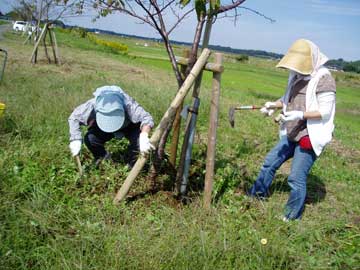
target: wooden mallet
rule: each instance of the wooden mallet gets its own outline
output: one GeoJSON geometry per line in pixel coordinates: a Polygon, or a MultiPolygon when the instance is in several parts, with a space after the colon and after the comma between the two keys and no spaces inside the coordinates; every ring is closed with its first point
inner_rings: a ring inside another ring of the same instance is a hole
{"type": "Polygon", "coordinates": [[[236,110],[255,110],[263,108],[261,106],[249,105],[245,105],[247,106],[242,106],[230,107],[228,115],[230,124],[233,129],[234,127],[235,122],[234,119],[234,114],[236,110]]]}

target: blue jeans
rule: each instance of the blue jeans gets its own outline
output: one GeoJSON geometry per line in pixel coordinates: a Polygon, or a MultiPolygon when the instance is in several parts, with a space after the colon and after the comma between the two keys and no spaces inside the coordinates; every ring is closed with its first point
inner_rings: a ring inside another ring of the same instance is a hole
{"type": "Polygon", "coordinates": [[[260,171],[256,181],[249,191],[249,196],[256,196],[261,198],[269,196],[269,188],[275,175],[276,170],[287,160],[293,157],[290,174],[288,178],[288,184],[291,189],[289,198],[285,207],[285,217],[289,219],[300,219],[304,208],[306,193],[306,183],[308,174],[312,166],[316,159],[316,155],[313,150],[305,150],[301,148],[297,142],[288,141],[287,137],[283,137],[273,149],[268,154],[260,171]]]}

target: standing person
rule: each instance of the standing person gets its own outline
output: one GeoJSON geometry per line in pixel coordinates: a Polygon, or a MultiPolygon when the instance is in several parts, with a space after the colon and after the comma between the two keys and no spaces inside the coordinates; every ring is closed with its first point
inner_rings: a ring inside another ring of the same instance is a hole
{"type": "Polygon", "coordinates": [[[149,133],[154,124],[153,120],[150,114],[143,109],[136,101],[127,94],[118,86],[104,86],[99,88],[93,93],[94,97],[76,108],[74,110],[68,119],[70,131],[70,143],[69,147],[73,156],[79,155],[81,149],[82,141],[81,126],[87,126],[88,130],[84,138],[85,144],[94,156],[94,162],[97,166],[103,159],[109,159],[110,155],[104,148],[105,143],[115,137],[119,139],[126,137],[129,141],[128,152],[129,158],[128,165],[132,167],[136,160],[138,152],[145,153],[149,152],[153,147],[149,140],[149,133]]]}
{"type": "Polygon", "coordinates": [[[275,108],[282,108],[283,112],[281,116],[282,122],[280,130],[280,141],[267,155],[258,176],[256,181],[248,192],[250,196],[256,196],[261,198],[269,196],[269,188],[277,170],[288,159],[293,158],[288,183],[291,190],[285,209],[283,220],[286,221],[301,218],[305,202],[307,177],[312,166],[317,158],[322,152],[326,144],[330,142],[334,128],[335,102],[336,87],[335,82],[328,69],[323,66],[329,59],[320,52],[319,48],[309,40],[298,39],[290,48],[286,54],[275,67],[288,69],[290,73],[285,94],[282,98],[274,102],[266,102],[262,112],[270,116],[275,108]]]}

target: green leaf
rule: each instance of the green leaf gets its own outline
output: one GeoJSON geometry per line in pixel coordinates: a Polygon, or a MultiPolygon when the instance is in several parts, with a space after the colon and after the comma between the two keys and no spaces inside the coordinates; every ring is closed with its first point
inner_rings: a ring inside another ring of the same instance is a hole
{"type": "Polygon", "coordinates": [[[195,3],[195,8],[197,15],[198,20],[206,14],[206,0],[196,0],[195,3]]]}
{"type": "Polygon", "coordinates": [[[210,0],[210,9],[214,10],[218,10],[220,7],[220,0],[210,0]]]}
{"type": "Polygon", "coordinates": [[[190,0],[180,0],[180,4],[184,7],[190,3],[190,0]]]}

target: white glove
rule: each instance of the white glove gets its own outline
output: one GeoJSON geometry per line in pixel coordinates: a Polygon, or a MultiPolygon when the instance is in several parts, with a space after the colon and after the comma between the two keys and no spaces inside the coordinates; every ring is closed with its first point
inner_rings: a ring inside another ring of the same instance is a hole
{"type": "Polygon", "coordinates": [[[261,113],[265,115],[263,116],[271,116],[274,112],[276,110],[272,109],[269,109],[265,107],[262,107],[260,110],[261,113]]]}
{"type": "Polygon", "coordinates": [[[139,145],[140,151],[143,155],[143,153],[148,153],[151,149],[155,149],[155,147],[151,144],[149,139],[148,134],[147,132],[141,132],[139,138],[139,145]]]}
{"type": "Polygon", "coordinates": [[[299,120],[303,120],[304,118],[304,113],[301,111],[291,111],[289,112],[285,112],[283,116],[282,114],[281,117],[282,121],[286,122],[290,121],[299,120]]]}
{"type": "Polygon", "coordinates": [[[266,109],[272,109],[276,107],[276,102],[269,102],[269,101],[265,103],[264,106],[266,109]]]}
{"type": "Polygon", "coordinates": [[[80,140],[74,140],[70,142],[69,146],[72,156],[76,156],[79,155],[81,149],[82,141],[80,140]]]}

